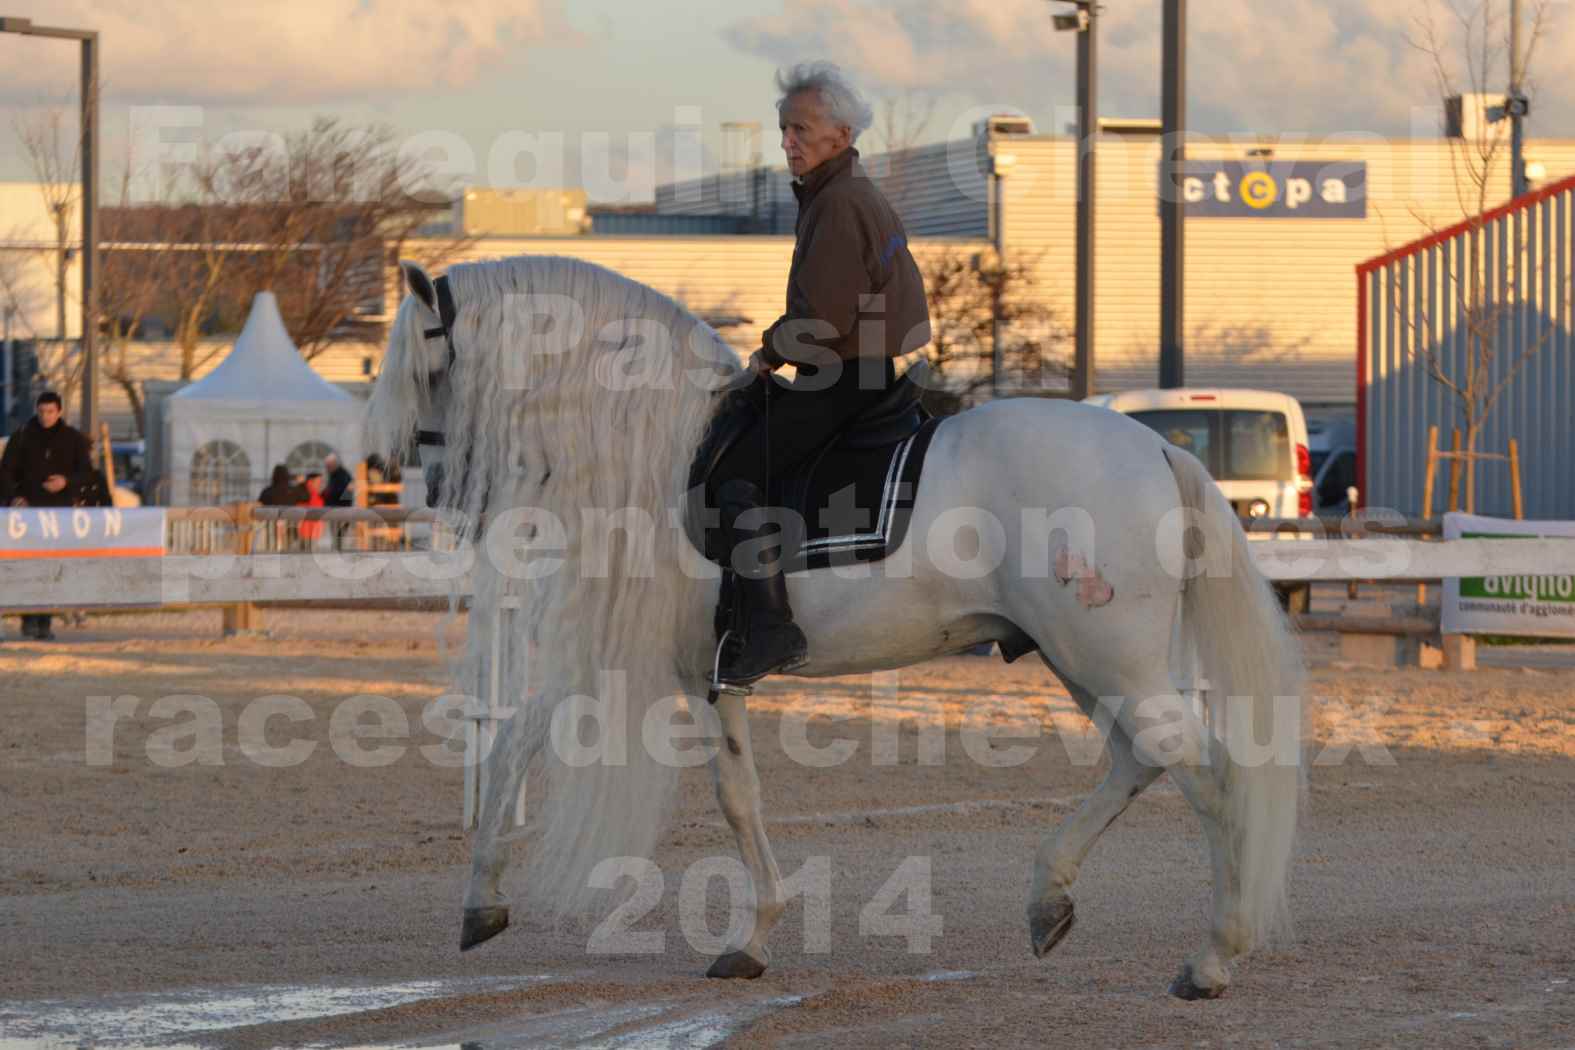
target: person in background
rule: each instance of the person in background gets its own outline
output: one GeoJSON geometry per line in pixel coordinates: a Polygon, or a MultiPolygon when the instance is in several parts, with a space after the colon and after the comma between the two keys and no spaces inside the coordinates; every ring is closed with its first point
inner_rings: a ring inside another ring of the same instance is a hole
{"type": "MultiPolygon", "coordinates": [[[[323,496],[323,474],[316,472],[307,474],[304,486],[305,498],[301,506],[322,508],[326,505],[323,496]]],[[[324,524],[321,520],[313,521],[301,521],[298,532],[302,540],[307,542],[308,546],[314,544],[323,534],[324,524]]]]}
{"type": "MultiPolygon", "coordinates": [[[[83,489],[92,482],[92,465],[88,442],[79,431],[64,422],[62,400],[56,392],[44,391],[35,401],[36,414],[12,435],[0,460],[0,490],[7,494],[9,505],[19,507],[71,507],[83,489]]],[[[22,636],[43,640],[53,640],[52,613],[23,616],[22,636]]]]}
{"type": "Polygon", "coordinates": [[[304,486],[293,482],[286,464],[276,464],[273,469],[269,486],[263,489],[257,498],[261,505],[277,507],[304,505],[309,497],[304,486]]]}
{"type": "MultiPolygon", "coordinates": [[[[385,484],[397,484],[402,480],[398,462],[388,463],[378,453],[372,453],[366,460],[368,486],[377,486],[385,484]]],[[[399,504],[398,494],[369,491],[367,500],[368,506],[390,506],[399,504]]]]}
{"type": "Polygon", "coordinates": [[[326,484],[322,494],[323,505],[331,507],[346,507],[351,505],[351,497],[349,491],[354,481],[353,475],[344,467],[335,453],[330,452],[324,459],[324,467],[327,475],[326,484]]]}
{"type": "MultiPolygon", "coordinates": [[[[258,503],[265,507],[293,507],[303,505],[308,501],[308,493],[305,487],[292,478],[287,465],[280,463],[272,468],[270,484],[258,494],[258,503]]],[[[276,520],[271,527],[273,550],[285,550],[289,534],[289,522],[276,520]]]]}
{"type": "Polygon", "coordinates": [[[81,507],[114,507],[113,495],[104,471],[95,465],[98,461],[98,443],[94,438],[88,438],[89,467],[87,471],[73,491],[71,505],[81,507]]]}

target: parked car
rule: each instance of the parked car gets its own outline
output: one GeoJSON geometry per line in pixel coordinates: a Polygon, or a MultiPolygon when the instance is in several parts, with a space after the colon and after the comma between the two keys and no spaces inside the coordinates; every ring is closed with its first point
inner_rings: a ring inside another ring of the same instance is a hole
{"type": "Polygon", "coordinates": [[[139,506],[144,502],[143,477],[145,462],[145,441],[140,440],[112,440],[111,447],[114,466],[116,491],[113,496],[116,506],[139,506]]]}
{"type": "MultiPolygon", "coordinates": [[[[1200,459],[1241,518],[1289,518],[1310,516],[1314,509],[1314,478],[1307,425],[1299,402],[1287,394],[1261,390],[1220,388],[1142,389],[1091,396],[1085,402],[1127,414],[1200,459]]],[[[1310,592],[1306,584],[1275,585],[1287,609],[1306,611],[1310,592]]]]}
{"type": "Polygon", "coordinates": [[[1309,441],[1310,463],[1313,476],[1316,508],[1321,512],[1344,515],[1350,512],[1349,490],[1356,486],[1357,473],[1356,428],[1354,421],[1341,419],[1309,422],[1309,441]]]}

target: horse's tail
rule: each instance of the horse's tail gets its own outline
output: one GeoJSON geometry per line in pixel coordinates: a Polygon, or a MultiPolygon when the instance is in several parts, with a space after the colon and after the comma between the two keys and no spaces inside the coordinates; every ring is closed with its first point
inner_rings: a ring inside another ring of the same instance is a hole
{"type": "Polygon", "coordinates": [[[1165,449],[1192,526],[1196,526],[1206,545],[1194,567],[1201,571],[1183,584],[1182,627],[1195,645],[1209,700],[1206,715],[1210,728],[1210,770],[1220,792],[1224,833],[1239,876],[1239,930],[1223,931],[1243,952],[1290,928],[1285,889],[1301,791],[1301,660],[1288,623],[1270,586],[1254,564],[1245,535],[1230,505],[1199,460],[1181,449],[1165,449]]]}

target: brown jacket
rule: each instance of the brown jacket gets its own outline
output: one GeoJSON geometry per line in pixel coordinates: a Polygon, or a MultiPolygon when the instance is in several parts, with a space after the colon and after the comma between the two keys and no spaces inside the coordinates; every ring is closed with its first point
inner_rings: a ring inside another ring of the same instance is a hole
{"type": "Polygon", "coordinates": [[[851,147],[817,167],[792,186],[799,203],[795,248],[788,281],[785,314],[763,334],[763,354],[774,367],[787,361],[812,363],[829,352],[846,361],[862,356],[888,358],[914,351],[931,341],[923,279],[908,248],[906,232],[898,216],[858,163],[858,152],[851,147]]]}

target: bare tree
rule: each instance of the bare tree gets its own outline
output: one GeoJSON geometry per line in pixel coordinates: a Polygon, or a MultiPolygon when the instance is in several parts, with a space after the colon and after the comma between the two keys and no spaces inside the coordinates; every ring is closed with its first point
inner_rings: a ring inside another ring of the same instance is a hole
{"type": "Polygon", "coordinates": [[[80,135],[67,132],[65,110],[50,107],[33,119],[17,118],[14,125],[27,162],[37,182],[46,213],[52,220],[54,242],[51,253],[55,268],[57,312],[56,339],[65,340],[66,284],[67,269],[75,251],[72,234],[79,213],[81,189],[79,179],[80,135]]]}
{"type": "Polygon", "coordinates": [[[929,301],[932,341],[925,349],[936,387],[925,395],[926,405],[939,414],[955,412],[989,389],[1004,394],[1032,394],[1044,391],[1048,379],[1064,379],[1071,370],[1066,352],[1067,328],[1038,293],[1033,259],[1014,257],[1006,262],[988,248],[974,254],[948,250],[923,258],[920,263],[929,301]],[[998,346],[1000,369],[996,370],[998,346]]]}
{"type": "Polygon", "coordinates": [[[68,301],[68,272],[77,248],[72,232],[78,229],[81,192],[79,177],[81,140],[62,107],[45,106],[34,118],[16,117],[12,124],[24,156],[40,193],[44,211],[51,221],[51,246],[38,250],[52,270],[55,293],[55,342],[39,347],[39,369],[67,404],[73,404],[80,375],[80,355],[66,343],[67,313],[73,304],[68,301]]]}
{"type": "Polygon", "coordinates": [[[257,291],[274,291],[287,327],[305,357],[314,358],[336,340],[380,340],[388,272],[401,255],[437,265],[458,254],[470,240],[462,236],[412,240],[419,229],[448,207],[448,188],[436,187],[424,167],[400,155],[394,131],[385,127],[359,128],[324,119],[282,141],[204,150],[160,200],[111,210],[105,222],[115,249],[105,279],[119,286],[121,300],[147,304],[140,314],[166,320],[180,352],[180,377],[187,380],[219,349],[203,341],[214,331],[232,331],[242,322],[257,291]]]}
{"type": "MultiPolygon", "coordinates": [[[[1489,223],[1484,214],[1499,198],[1509,164],[1510,143],[1504,107],[1492,108],[1478,120],[1464,108],[1503,85],[1506,97],[1525,88],[1534,57],[1548,26],[1552,0],[1530,0],[1530,20],[1517,64],[1511,51],[1516,36],[1509,22],[1509,5],[1497,0],[1419,0],[1411,44],[1429,58],[1441,99],[1461,99],[1462,112],[1454,116],[1458,129],[1449,154],[1460,219],[1458,235],[1463,250],[1440,253],[1438,313],[1420,308],[1411,320],[1410,354],[1449,395],[1464,426],[1465,509],[1474,510],[1477,460],[1499,456],[1479,449],[1480,436],[1498,401],[1529,360],[1547,344],[1553,326],[1545,326],[1542,337],[1502,346],[1513,313],[1534,309],[1534,303],[1520,300],[1518,289],[1536,289],[1540,269],[1522,223],[1514,223],[1507,252],[1495,268],[1484,248],[1489,223]],[[1448,331],[1447,318],[1462,318],[1464,331],[1448,331]]],[[[1568,315],[1569,288],[1556,289],[1563,307],[1544,303],[1544,309],[1568,315]]],[[[1459,472],[1451,471],[1450,507],[1460,506],[1459,472]]],[[[1433,234],[1442,228],[1433,217],[1412,213],[1433,234]]],[[[1400,273],[1391,267],[1391,294],[1399,294],[1400,273]]]]}
{"type": "Polygon", "coordinates": [[[29,317],[37,306],[39,297],[36,288],[31,286],[27,275],[33,261],[33,249],[25,245],[25,234],[14,232],[6,238],[7,247],[0,251],[0,310],[20,318],[29,317]]]}
{"type": "MultiPolygon", "coordinates": [[[[285,321],[304,356],[313,358],[336,339],[381,339],[385,276],[421,227],[432,222],[436,210],[448,208],[450,194],[432,184],[428,171],[399,152],[395,131],[383,126],[360,128],[321,118],[306,131],[287,137],[284,153],[251,150],[225,156],[221,172],[235,205],[247,208],[258,224],[253,235],[259,250],[248,255],[241,282],[249,288],[275,290],[285,321]]],[[[420,244],[421,262],[436,263],[455,256],[470,240],[459,234],[420,244]]]]}
{"type": "Polygon", "coordinates": [[[911,90],[902,94],[882,97],[876,104],[875,122],[870,132],[885,156],[881,169],[872,172],[880,181],[882,191],[899,214],[904,211],[919,180],[909,152],[919,144],[933,117],[937,100],[933,94],[911,90]]]}
{"type": "MultiPolygon", "coordinates": [[[[1511,53],[1510,5],[1502,0],[1417,0],[1409,44],[1428,58],[1440,100],[1481,98],[1507,94],[1506,88],[1525,89],[1538,48],[1548,28],[1553,0],[1529,0],[1530,24],[1523,37],[1519,66],[1521,83],[1510,85],[1515,73],[1511,53]]],[[[1479,215],[1493,203],[1508,160],[1510,142],[1503,104],[1490,108],[1485,120],[1473,120],[1465,111],[1458,115],[1461,134],[1451,139],[1452,174],[1461,219],[1479,215]]],[[[1420,217],[1428,224],[1432,217],[1420,217]]]]}
{"type": "MultiPolygon", "coordinates": [[[[118,386],[127,399],[138,435],[145,435],[145,416],[142,387],[146,363],[144,357],[136,352],[135,342],[142,334],[144,324],[157,306],[163,269],[154,263],[156,254],[168,251],[157,245],[148,245],[135,266],[126,266],[124,253],[102,251],[98,298],[100,321],[100,366],[106,379],[118,386]]],[[[133,169],[129,155],[122,173],[119,196],[121,215],[129,205],[133,169]]]]}

